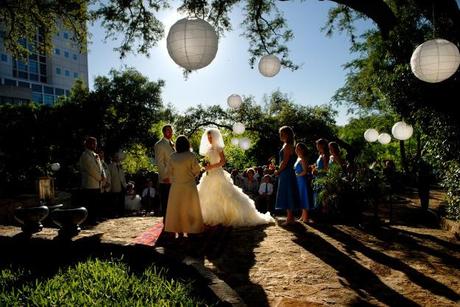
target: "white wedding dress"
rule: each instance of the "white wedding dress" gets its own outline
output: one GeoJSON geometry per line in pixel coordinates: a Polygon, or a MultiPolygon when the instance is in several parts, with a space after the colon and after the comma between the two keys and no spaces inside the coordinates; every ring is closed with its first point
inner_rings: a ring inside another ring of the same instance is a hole
{"type": "MultiPolygon", "coordinates": [[[[198,189],[203,219],[205,224],[213,226],[219,224],[227,226],[250,226],[273,223],[274,221],[269,212],[265,214],[258,212],[254,205],[254,201],[248,196],[238,187],[234,185],[230,174],[221,167],[210,170],[203,174],[199,184],[198,189]]],[[[211,164],[217,164],[220,160],[220,156],[219,152],[223,149],[218,149],[210,148],[206,156],[211,164]]]]}

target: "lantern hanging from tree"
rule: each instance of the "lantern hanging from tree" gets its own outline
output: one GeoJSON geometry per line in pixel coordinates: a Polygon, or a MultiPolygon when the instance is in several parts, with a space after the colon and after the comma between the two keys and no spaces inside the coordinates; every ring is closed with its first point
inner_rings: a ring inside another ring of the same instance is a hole
{"type": "Polygon", "coordinates": [[[418,46],[413,53],[410,62],[412,71],[417,78],[425,82],[434,83],[440,82],[446,80],[456,72],[460,63],[460,55],[457,46],[449,41],[442,39],[433,39],[425,42],[418,46]]]}
{"type": "Polygon", "coordinates": [[[56,172],[59,171],[60,168],[60,164],[56,162],[57,163],[52,163],[50,167],[52,171],[56,172]]]}
{"type": "Polygon", "coordinates": [[[391,141],[391,136],[387,133],[381,133],[378,137],[378,142],[385,145],[386,144],[390,143],[391,141]]]}
{"type": "Polygon", "coordinates": [[[272,77],[276,75],[280,71],[281,67],[281,63],[279,59],[274,55],[265,55],[260,59],[258,67],[261,74],[266,77],[272,77]]]}
{"type": "Polygon", "coordinates": [[[167,48],[170,56],[176,64],[188,70],[196,70],[205,67],[210,64],[216,55],[218,47],[218,38],[215,30],[209,23],[202,19],[196,18],[191,19],[185,18],[176,22],[170,29],[167,38],[167,48]]]}
{"type": "Polygon", "coordinates": [[[235,94],[232,94],[232,95],[228,97],[227,102],[230,108],[236,109],[240,108],[240,107],[242,103],[242,99],[239,95],[235,94]]]}
{"type": "Polygon", "coordinates": [[[231,144],[235,146],[238,146],[239,144],[239,139],[237,138],[232,138],[231,140],[231,144]]]}
{"type": "Polygon", "coordinates": [[[249,139],[245,137],[241,139],[239,143],[240,148],[244,150],[248,150],[249,149],[251,144],[249,139]]]}
{"type": "Polygon", "coordinates": [[[403,121],[402,121],[395,123],[392,128],[392,134],[395,139],[402,140],[407,140],[412,136],[413,132],[413,128],[412,126],[407,124],[403,121]]]}
{"type": "Polygon", "coordinates": [[[369,142],[373,142],[377,141],[379,135],[378,131],[372,128],[369,128],[371,129],[367,129],[364,133],[364,136],[365,140],[369,142]]]}
{"type": "Polygon", "coordinates": [[[236,134],[243,134],[245,130],[245,125],[242,123],[235,123],[233,126],[233,132],[236,134]]]}

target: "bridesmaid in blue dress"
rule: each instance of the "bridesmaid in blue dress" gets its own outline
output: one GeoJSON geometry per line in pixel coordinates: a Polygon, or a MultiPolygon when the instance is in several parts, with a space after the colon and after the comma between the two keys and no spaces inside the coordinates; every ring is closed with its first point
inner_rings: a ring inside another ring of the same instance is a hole
{"type": "Polygon", "coordinates": [[[298,157],[298,158],[294,166],[296,176],[299,195],[300,207],[302,210],[302,214],[298,221],[306,222],[309,221],[309,217],[308,212],[312,209],[312,205],[310,202],[310,191],[309,186],[308,177],[310,173],[308,165],[306,160],[307,150],[307,146],[303,143],[298,143],[295,148],[295,151],[298,157]]]}
{"type": "MultiPolygon", "coordinates": [[[[319,155],[319,156],[316,162],[315,168],[313,173],[315,177],[320,177],[324,175],[328,170],[329,166],[329,155],[328,144],[327,140],[321,138],[316,141],[316,147],[318,151],[319,155]]],[[[314,191],[314,208],[317,209],[321,208],[325,211],[325,206],[323,206],[319,203],[318,199],[318,195],[320,191],[316,188],[314,191]]]]}
{"type": "Polygon", "coordinates": [[[296,177],[294,170],[294,165],[296,158],[294,144],[294,133],[291,127],[287,126],[284,126],[279,129],[280,140],[284,143],[282,148],[280,151],[280,164],[279,168],[275,173],[278,178],[278,184],[276,202],[276,209],[286,209],[287,213],[286,224],[290,224],[296,222],[292,211],[297,207],[298,201],[298,195],[296,177]]]}

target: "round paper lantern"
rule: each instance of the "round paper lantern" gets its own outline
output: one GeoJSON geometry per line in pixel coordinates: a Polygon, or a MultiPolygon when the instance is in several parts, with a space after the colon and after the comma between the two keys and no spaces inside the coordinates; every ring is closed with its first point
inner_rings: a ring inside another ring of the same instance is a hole
{"type": "Polygon", "coordinates": [[[274,55],[267,55],[265,56],[264,56],[260,59],[258,67],[261,74],[266,77],[272,77],[279,73],[281,67],[281,63],[279,59],[274,55]]]}
{"type": "Polygon", "coordinates": [[[167,38],[167,48],[170,56],[176,64],[188,70],[195,70],[205,67],[210,64],[216,55],[218,47],[218,38],[215,29],[207,22],[202,19],[197,18],[193,19],[184,18],[176,22],[170,29],[167,38]]]}
{"type": "Polygon", "coordinates": [[[55,172],[58,171],[59,171],[60,167],[60,164],[56,162],[57,163],[52,163],[51,166],[51,170],[55,172]]]}
{"type": "Polygon", "coordinates": [[[377,141],[379,135],[378,131],[372,128],[371,129],[367,129],[364,133],[364,137],[366,141],[370,142],[374,142],[377,141]]]}
{"type": "Polygon", "coordinates": [[[410,138],[411,137],[413,133],[413,129],[411,125],[406,124],[406,123],[402,121],[394,124],[392,128],[392,134],[395,139],[402,140],[406,140],[410,138]]]}
{"type": "Polygon", "coordinates": [[[233,132],[236,134],[240,134],[244,133],[245,129],[245,125],[242,123],[235,123],[233,126],[233,132]]]}
{"type": "Polygon", "coordinates": [[[391,142],[391,136],[387,133],[381,133],[378,137],[378,142],[382,144],[387,144],[391,142]]]}
{"type": "Polygon", "coordinates": [[[249,149],[251,144],[250,145],[250,140],[247,138],[246,137],[242,138],[239,142],[239,145],[241,149],[246,150],[248,150],[249,149]]]}
{"type": "Polygon", "coordinates": [[[237,138],[232,138],[231,140],[231,144],[235,146],[238,146],[239,144],[239,139],[237,138]]]}
{"type": "Polygon", "coordinates": [[[460,56],[459,51],[455,44],[443,39],[434,39],[425,42],[417,47],[413,53],[410,62],[412,71],[417,78],[425,82],[436,83],[447,79],[456,72],[460,63],[460,56]]]}
{"type": "Polygon", "coordinates": [[[227,102],[229,106],[230,107],[234,109],[239,109],[242,103],[242,99],[239,95],[235,94],[232,95],[227,98],[227,102]]]}

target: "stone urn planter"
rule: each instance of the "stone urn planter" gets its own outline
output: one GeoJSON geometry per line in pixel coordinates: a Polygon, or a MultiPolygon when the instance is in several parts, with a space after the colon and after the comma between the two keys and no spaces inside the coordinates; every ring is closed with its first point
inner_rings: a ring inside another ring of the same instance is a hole
{"type": "Polygon", "coordinates": [[[65,237],[71,237],[77,235],[81,230],[80,225],[87,217],[88,213],[86,207],[80,207],[78,208],[72,208],[66,209],[58,208],[52,211],[51,215],[51,219],[52,219],[54,223],[60,227],[59,235],[65,237]]]}
{"type": "Polygon", "coordinates": [[[48,216],[49,212],[48,207],[44,206],[39,206],[37,207],[30,207],[26,208],[20,207],[16,208],[14,214],[15,219],[21,224],[21,228],[23,232],[28,233],[35,233],[41,231],[43,228],[42,221],[48,216]]]}

